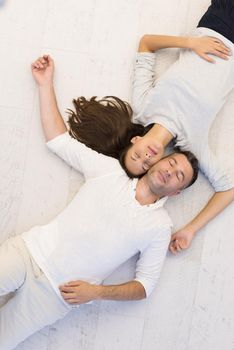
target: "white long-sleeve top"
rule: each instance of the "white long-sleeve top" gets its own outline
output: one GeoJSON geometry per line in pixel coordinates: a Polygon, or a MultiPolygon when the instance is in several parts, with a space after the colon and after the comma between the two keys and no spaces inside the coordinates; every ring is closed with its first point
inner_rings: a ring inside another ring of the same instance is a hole
{"type": "MultiPolygon", "coordinates": [[[[218,161],[210,149],[208,142],[208,136],[210,128],[217,114],[225,102],[234,86],[234,44],[218,33],[208,28],[197,28],[194,33],[196,36],[211,36],[219,38],[232,50],[232,56],[227,60],[215,57],[216,64],[210,63],[201,58],[191,50],[181,50],[179,59],[160,77],[156,81],[155,76],[155,66],[157,53],[138,53],[135,66],[135,75],[133,85],[133,110],[135,111],[134,122],[148,125],[152,123],[157,123],[167,128],[176,139],[176,145],[181,147],[184,150],[190,150],[198,158],[201,170],[207,177],[216,191],[224,191],[233,187],[234,183],[233,175],[234,165],[233,159],[229,165],[225,160],[218,161]]],[[[229,118],[234,118],[232,110],[229,118]]]]}
{"type": "Polygon", "coordinates": [[[23,238],[33,258],[43,271],[60,297],[58,286],[72,280],[84,280],[98,285],[117,267],[135,254],[140,253],[136,268],[135,279],[144,285],[147,297],[154,287],[159,277],[170,239],[172,223],[163,205],[167,198],[163,198],[154,204],[141,206],[135,198],[137,179],[129,179],[120,166],[118,160],[97,153],[71,137],[67,132],[46,143],[50,150],[55,153],[71,166],[84,174],[85,182],[66,209],[47,225],[35,227],[23,234],[23,238]]]}

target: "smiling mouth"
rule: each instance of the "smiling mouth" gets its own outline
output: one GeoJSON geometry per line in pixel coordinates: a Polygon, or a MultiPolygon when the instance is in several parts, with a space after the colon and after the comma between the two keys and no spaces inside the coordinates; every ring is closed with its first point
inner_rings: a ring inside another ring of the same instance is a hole
{"type": "Polygon", "coordinates": [[[167,180],[164,173],[160,171],[159,172],[159,177],[162,182],[166,184],[167,180]]]}
{"type": "Polygon", "coordinates": [[[155,149],[149,146],[148,147],[148,148],[151,154],[151,156],[157,155],[157,153],[155,149]]]}

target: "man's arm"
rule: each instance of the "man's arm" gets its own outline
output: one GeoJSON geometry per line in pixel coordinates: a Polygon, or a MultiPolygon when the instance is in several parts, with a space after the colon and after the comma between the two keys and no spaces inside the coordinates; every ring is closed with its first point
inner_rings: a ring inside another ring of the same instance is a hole
{"type": "Polygon", "coordinates": [[[32,73],[36,82],[37,82],[39,89],[40,108],[41,120],[46,140],[47,141],[51,140],[57,136],[66,132],[67,128],[59,111],[56,100],[53,84],[54,62],[50,56],[45,55],[41,57],[31,65],[32,73]]]}
{"type": "MultiPolygon", "coordinates": [[[[135,279],[126,283],[115,285],[95,285],[82,281],[73,281],[59,287],[61,294],[65,301],[71,304],[79,304],[86,303],[92,300],[112,300],[123,301],[140,300],[148,297],[153,290],[159,278],[168,247],[171,233],[170,227],[168,224],[164,227],[157,228],[154,223],[152,229],[155,237],[153,241],[141,252],[137,261],[135,275],[135,279]]],[[[152,215],[152,220],[155,218],[152,215]]]]}
{"type": "Polygon", "coordinates": [[[93,300],[110,300],[123,301],[140,300],[146,298],[146,294],[145,290],[143,286],[140,282],[136,281],[131,281],[123,284],[115,285],[106,285],[108,286],[100,285],[94,285],[87,282],[81,281],[74,281],[59,287],[62,296],[67,303],[72,304],[81,304],[89,302],[93,300]]]}
{"type": "Polygon", "coordinates": [[[144,35],[141,39],[139,45],[138,52],[150,52],[152,53],[158,50],[166,48],[182,48],[191,49],[201,57],[206,60],[210,62],[215,62],[207,53],[220,57],[227,60],[231,52],[229,48],[219,39],[210,37],[188,37],[176,36],[154,35],[144,35]]]}
{"type": "Polygon", "coordinates": [[[172,235],[171,240],[170,247],[170,251],[174,254],[178,253],[183,249],[185,249],[189,247],[197,231],[198,231],[223,210],[230,204],[234,201],[234,188],[227,191],[219,192],[215,193],[207,204],[199,214],[187,225],[183,228],[172,235]]]}
{"type": "Polygon", "coordinates": [[[222,162],[217,159],[209,149],[207,146],[203,146],[200,142],[201,148],[198,154],[199,164],[200,168],[207,178],[208,178],[214,189],[216,191],[202,210],[198,214],[195,218],[184,227],[172,235],[171,240],[170,249],[172,253],[176,253],[183,249],[187,249],[190,245],[192,240],[197,232],[226,208],[230,204],[234,201],[233,172],[233,164],[228,155],[223,155],[222,162]]]}

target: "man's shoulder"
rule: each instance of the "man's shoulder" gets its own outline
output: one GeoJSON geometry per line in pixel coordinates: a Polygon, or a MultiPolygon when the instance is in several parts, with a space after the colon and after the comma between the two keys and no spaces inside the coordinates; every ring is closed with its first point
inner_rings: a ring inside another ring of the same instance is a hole
{"type": "Polygon", "coordinates": [[[171,236],[173,224],[171,219],[167,211],[163,206],[156,211],[152,211],[145,221],[145,224],[144,231],[147,238],[148,243],[157,245],[161,242],[169,242],[171,236]]]}
{"type": "Polygon", "coordinates": [[[171,218],[168,213],[168,212],[165,207],[162,207],[155,212],[157,213],[154,213],[155,220],[155,224],[156,226],[166,230],[166,229],[171,230],[171,229],[173,225],[171,218]]]}
{"type": "Polygon", "coordinates": [[[172,227],[173,226],[172,221],[167,211],[164,206],[158,207],[155,206],[149,210],[148,209],[145,213],[141,213],[144,215],[139,215],[137,220],[139,225],[140,226],[144,227],[145,230],[165,230],[171,231],[172,227]]]}

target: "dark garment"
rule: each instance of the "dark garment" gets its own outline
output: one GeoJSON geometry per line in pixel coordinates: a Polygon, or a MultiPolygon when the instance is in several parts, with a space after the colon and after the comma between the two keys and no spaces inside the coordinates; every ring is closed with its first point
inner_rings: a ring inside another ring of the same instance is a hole
{"type": "Polygon", "coordinates": [[[212,29],[221,34],[234,43],[234,0],[212,0],[211,5],[203,16],[200,20],[197,27],[204,27],[212,29]]]}

